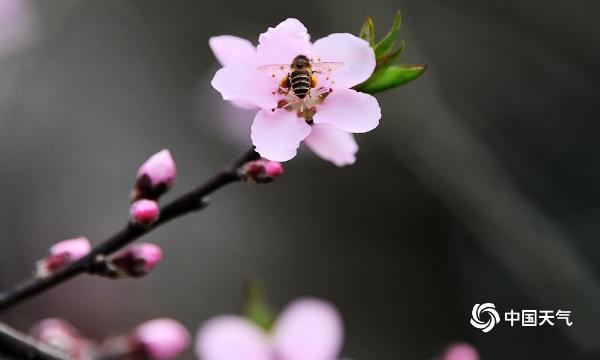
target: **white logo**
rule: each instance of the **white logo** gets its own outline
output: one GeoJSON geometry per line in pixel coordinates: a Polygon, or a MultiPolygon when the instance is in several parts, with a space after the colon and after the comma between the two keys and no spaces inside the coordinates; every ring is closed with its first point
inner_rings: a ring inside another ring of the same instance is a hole
{"type": "Polygon", "coordinates": [[[481,304],[475,304],[472,310],[472,316],[470,322],[472,326],[483,331],[485,333],[490,332],[496,324],[500,322],[500,318],[499,314],[495,309],[495,305],[492,303],[485,303],[481,304]],[[487,315],[487,322],[481,319],[487,315]]]}

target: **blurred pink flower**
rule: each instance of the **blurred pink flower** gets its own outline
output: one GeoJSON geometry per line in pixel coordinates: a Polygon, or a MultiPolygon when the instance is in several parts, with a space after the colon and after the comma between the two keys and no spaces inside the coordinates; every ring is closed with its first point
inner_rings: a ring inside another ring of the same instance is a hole
{"type": "Polygon", "coordinates": [[[267,159],[262,158],[246,164],[241,170],[242,176],[248,181],[255,183],[266,183],[270,182],[279,177],[283,174],[284,170],[283,165],[279,162],[267,160],[267,159]]]}
{"type": "Polygon", "coordinates": [[[342,321],[336,309],[330,304],[321,300],[309,298],[303,298],[295,301],[286,307],[277,321],[272,334],[267,334],[260,328],[246,319],[238,316],[230,315],[219,316],[210,320],[202,326],[197,335],[196,352],[201,360],[335,360],[340,352],[342,343],[343,331],[342,321]]]}
{"type": "Polygon", "coordinates": [[[297,19],[288,19],[260,35],[258,47],[254,47],[248,40],[227,35],[213,37],[208,41],[215,55],[224,67],[217,71],[212,81],[213,86],[224,98],[241,107],[259,109],[252,126],[252,142],[261,156],[274,161],[287,161],[294,157],[302,140],[319,156],[340,166],[354,163],[358,147],[351,133],[363,133],[376,128],[382,113],[375,97],[350,89],[369,78],[375,67],[374,52],[367,42],[353,35],[345,33],[333,34],[311,43],[305,26],[297,19]],[[287,95],[279,89],[280,80],[287,74],[287,70],[270,70],[273,75],[259,68],[264,65],[279,64],[289,65],[297,55],[303,55],[321,62],[342,62],[344,67],[331,73],[316,73],[317,84],[304,99],[297,98],[291,90],[287,95]]]}
{"type": "Polygon", "coordinates": [[[92,248],[88,239],[84,237],[77,237],[79,238],[70,239],[62,241],[52,246],[49,250],[49,254],[43,259],[36,263],[36,272],[38,276],[45,276],[78,260],[88,255],[92,248]]]}
{"type": "Polygon", "coordinates": [[[90,340],[83,338],[77,330],[68,322],[64,320],[55,318],[50,318],[41,321],[35,324],[30,331],[31,336],[35,339],[48,345],[56,348],[68,354],[72,359],[87,359],[91,358],[91,354],[95,346],[90,340]]]}
{"type": "Polygon", "coordinates": [[[52,246],[49,251],[50,255],[54,255],[67,254],[70,261],[75,261],[85,256],[89,253],[91,249],[91,245],[88,239],[82,236],[77,238],[65,240],[58,243],[52,246]]]}
{"type": "Polygon", "coordinates": [[[162,251],[160,247],[154,244],[148,243],[141,243],[132,245],[118,253],[112,260],[113,265],[121,272],[128,276],[138,277],[146,275],[156,267],[162,258],[162,251]]]}
{"type": "Polygon", "coordinates": [[[159,206],[157,202],[153,200],[142,199],[136,201],[131,205],[130,210],[130,219],[132,223],[144,226],[148,226],[152,224],[158,220],[160,212],[159,206]]]}
{"type": "Polygon", "coordinates": [[[455,343],[448,347],[448,349],[443,353],[442,360],[478,360],[479,356],[477,350],[471,345],[467,343],[455,343]]]}
{"type": "Polygon", "coordinates": [[[137,327],[131,337],[132,341],[140,347],[145,357],[154,360],[168,360],[176,358],[189,344],[190,336],[187,330],[178,322],[174,320],[166,318],[162,318],[149,321],[142,324],[137,327]]]}
{"type": "Polygon", "coordinates": [[[140,166],[137,173],[135,195],[135,199],[146,198],[155,199],[172,187],[176,177],[176,165],[169,150],[165,149],[156,153],[140,166]]]}
{"type": "Polygon", "coordinates": [[[24,0],[0,0],[0,58],[5,55],[10,54],[21,49],[31,42],[33,35],[33,28],[35,15],[31,6],[31,2],[24,0]]]}

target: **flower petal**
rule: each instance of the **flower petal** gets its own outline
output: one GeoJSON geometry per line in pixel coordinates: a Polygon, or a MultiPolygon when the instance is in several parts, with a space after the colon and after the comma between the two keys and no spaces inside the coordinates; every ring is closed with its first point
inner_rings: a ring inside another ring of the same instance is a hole
{"type": "Polygon", "coordinates": [[[352,134],[350,134],[331,125],[322,124],[320,125],[313,125],[311,133],[305,140],[307,146],[320,157],[333,163],[338,166],[352,165],[356,159],[355,155],[358,150],[358,146],[352,134]]]}
{"type": "Polygon", "coordinates": [[[311,47],[310,42],[310,37],[305,26],[298,20],[293,18],[289,18],[278,25],[274,28],[270,28],[259,36],[259,43],[257,47],[257,51],[258,59],[260,64],[291,64],[292,60],[298,55],[304,55],[309,56],[311,47]]]}
{"type": "Polygon", "coordinates": [[[381,115],[381,110],[377,101],[373,96],[355,91],[350,89],[336,89],[326,97],[322,105],[317,108],[317,112],[313,118],[315,124],[328,124],[333,125],[342,130],[353,133],[363,133],[372,130],[378,126],[381,115]]]}
{"type": "Polygon", "coordinates": [[[210,37],[209,41],[209,45],[218,61],[224,66],[250,62],[255,63],[256,59],[256,50],[253,44],[247,40],[239,37],[226,35],[210,37]]]}
{"type": "Polygon", "coordinates": [[[214,88],[222,94],[224,100],[229,100],[247,106],[253,105],[265,109],[276,108],[278,98],[271,93],[276,89],[276,85],[268,75],[256,69],[256,65],[244,64],[235,64],[219,69],[215,75],[211,83],[214,88]]]}
{"type": "Polygon", "coordinates": [[[205,323],[199,331],[197,336],[196,347],[196,354],[199,359],[204,360],[271,360],[271,350],[268,342],[261,329],[243,318],[231,315],[225,315],[214,318],[205,323]]]}
{"type": "Polygon", "coordinates": [[[287,307],[277,321],[274,332],[274,345],[278,358],[289,360],[326,360],[335,359],[341,349],[343,332],[341,319],[335,308],[327,302],[321,300],[306,298],[294,302],[287,307]]]}
{"type": "Polygon", "coordinates": [[[446,350],[442,356],[442,360],[478,360],[479,356],[477,350],[471,345],[467,343],[456,343],[451,346],[446,350]]]}
{"type": "Polygon", "coordinates": [[[363,82],[369,78],[375,69],[376,61],[374,52],[368,42],[353,35],[346,33],[336,33],[320,39],[315,42],[312,47],[312,51],[313,57],[321,58],[321,61],[334,62],[343,62],[345,66],[331,74],[331,78],[335,80],[335,87],[349,88],[363,82]]]}
{"type": "Polygon", "coordinates": [[[275,112],[268,110],[260,110],[255,117],[252,127],[251,137],[257,152],[263,157],[269,160],[282,162],[292,159],[296,154],[298,148],[301,141],[305,139],[311,132],[311,126],[307,124],[303,118],[299,118],[296,113],[292,111],[278,110],[275,112]]]}

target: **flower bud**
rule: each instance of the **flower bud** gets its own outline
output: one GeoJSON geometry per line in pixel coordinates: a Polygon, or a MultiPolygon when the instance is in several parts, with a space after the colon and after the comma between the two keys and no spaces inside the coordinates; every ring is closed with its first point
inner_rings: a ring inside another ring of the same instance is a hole
{"type": "Polygon", "coordinates": [[[280,177],[283,173],[284,169],[282,164],[278,162],[272,161],[268,161],[265,167],[265,171],[266,175],[272,178],[280,177]]]}
{"type": "Polygon", "coordinates": [[[136,185],[133,196],[134,200],[143,199],[157,199],[173,185],[176,177],[176,166],[169,150],[164,149],[150,157],[138,170],[136,181],[136,185]]]}
{"type": "Polygon", "coordinates": [[[186,329],[178,322],[174,320],[166,318],[162,318],[149,321],[140,325],[136,328],[131,336],[131,341],[136,344],[139,352],[145,358],[153,360],[169,360],[174,358],[180,354],[184,349],[188,347],[190,340],[190,335],[186,329]]]}
{"type": "Polygon", "coordinates": [[[74,359],[87,359],[91,353],[93,345],[90,341],[82,337],[76,329],[69,323],[63,319],[49,318],[41,321],[34,325],[30,332],[31,336],[37,340],[64,352],[74,359]]]}
{"type": "Polygon", "coordinates": [[[162,256],[162,252],[159,246],[149,243],[142,243],[138,244],[135,244],[118,253],[112,260],[112,264],[117,271],[127,276],[136,277],[140,277],[145,275],[152,271],[160,261],[162,256]]]}
{"type": "Polygon", "coordinates": [[[135,201],[131,206],[130,209],[130,221],[134,224],[145,226],[149,226],[158,220],[160,212],[159,206],[156,201],[150,200],[143,199],[135,201]]]}
{"type": "Polygon", "coordinates": [[[49,274],[88,255],[92,248],[88,239],[84,237],[77,237],[79,238],[70,239],[62,241],[52,246],[49,250],[49,254],[43,259],[36,264],[36,273],[40,276],[44,276],[49,274]]]}
{"type": "Polygon", "coordinates": [[[283,174],[284,169],[281,163],[262,158],[248,163],[241,169],[241,175],[244,180],[254,183],[267,183],[272,181],[283,174]]]}
{"type": "Polygon", "coordinates": [[[478,360],[479,358],[478,352],[476,350],[473,346],[467,343],[455,343],[448,347],[444,353],[443,352],[442,360],[478,360]]]}

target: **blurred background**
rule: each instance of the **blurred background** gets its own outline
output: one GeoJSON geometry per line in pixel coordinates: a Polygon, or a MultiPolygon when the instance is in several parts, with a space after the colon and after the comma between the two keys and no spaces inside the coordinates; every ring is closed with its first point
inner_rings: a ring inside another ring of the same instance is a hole
{"type": "MultiPolygon", "coordinates": [[[[25,332],[34,322],[47,317],[64,317],[96,340],[129,329],[148,318],[167,316],[181,320],[192,333],[204,321],[217,314],[241,312],[244,281],[252,276],[262,279],[276,310],[298,296],[311,295],[331,300],[343,314],[346,334],[343,357],[358,359],[431,359],[451,341],[471,341],[485,359],[557,359],[592,358],[600,345],[600,168],[597,160],[600,149],[600,51],[600,2],[544,0],[368,1],[198,1],[108,0],[0,1],[0,187],[4,189],[0,206],[0,288],[6,288],[30,275],[32,265],[57,241],[84,234],[97,244],[125,223],[129,195],[138,165],[161,148],[170,148],[178,165],[178,181],[166,200],[186,191],[250,145],[249,128],[253,113],[230,107],[209,84],[219,66],[206,43],[211,35],[233,34],[257,41],[258,34],[288,17],[300,18],[315,39],[334,32],[357,33],[367,14],[373,16],[379,37],[390,27],[396,8],[403,11],[402,37],[408,42],[403,62],[429,64],[429,70],[417,81],[377,96],[384,114],[377,130],[358,137],[360,148],[356,165],[340,169],[305,151],[286,165],[286,176],[267,186],[233,185],[213,195],[211,208],[162,227],[145,238],[162,246],[165,260],[145,279],[113,281],[84,275],[2,314],[1,319],[25,332]],[[571,310],[574,326],[510,327],[503,322],[487,335],[468,325],[472,306],[492,301],[500,311],[531,309],[571,310]]],[[[182,358],[194,359],[192,350],[182,358]]]]}

